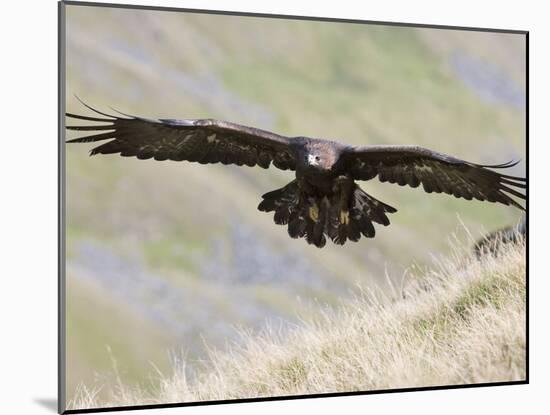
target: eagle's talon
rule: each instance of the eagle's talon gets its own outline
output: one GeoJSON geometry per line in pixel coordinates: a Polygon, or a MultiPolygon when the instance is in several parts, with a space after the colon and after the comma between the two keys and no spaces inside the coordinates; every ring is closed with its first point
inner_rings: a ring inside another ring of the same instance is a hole
{"type": "Polygon", "coordinates": [[[340,213],[340,223],[345,225],[349,224],[349,211],[345,210],[342,210],[340,213]]]}

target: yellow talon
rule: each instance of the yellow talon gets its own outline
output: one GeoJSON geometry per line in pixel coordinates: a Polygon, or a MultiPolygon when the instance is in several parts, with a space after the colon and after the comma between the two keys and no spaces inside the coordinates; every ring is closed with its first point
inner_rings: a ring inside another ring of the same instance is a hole
{"type": "Polygon", "coordinates": [[[349,211],[346,211],[344,210],[340,212],[340,220],[341,224],[349,224],[349,211]]]}
{"type": "Polygon", "coordinates": [[[314,222],[318,222],[319,216],[319,210],[317,206],[315,205],[316,206],[311,206],[309,209],[309,213],[310,217],[314,222]]]}

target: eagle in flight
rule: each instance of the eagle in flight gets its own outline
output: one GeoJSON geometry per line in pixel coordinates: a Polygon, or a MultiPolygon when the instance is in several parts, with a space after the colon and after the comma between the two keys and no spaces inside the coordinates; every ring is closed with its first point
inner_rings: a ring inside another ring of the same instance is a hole
{"type": "Polygon", "coordinates": [[[283,170],[295,170],[295,179],[282,188],[264,194],[258,209],[265,212],[274,212],[275,224],[286,225],[291,238],[305,238],[308,243],[320,248],[324,246],[328,236],[334,243],[342,245],[348,240],[357,241],[363,236],[370,238],[375,236],[374,222],[385,226],[390,224],[387,214],[396,212],[395,208],[378,200],[361,189],[356,182],[377,178],[382,182],[396,183],[401,186],[422,187],[428,193],[446,193],[460,198],[502,203],[525,210],[512,196],[523,200],[527,197],[516,189],[526,189],[526,179],[500,173],[494,170],[509,168],[518,162],[493,165],[482,165],[469,162],[424,148],[410,145],[380,145],[352,146],[329,140],[306,137],[288,137],[255,128],[213,119],[150,119],[121,113],[115,116],[97,110],[84,103],[86,107],[100,115],[95,117],[66,113],[67,117],[90,122],[94,124],[66,126],[68,130],[93,131],[93,134],[66,141],[82,143],[110,140],[90,150],[92,154],[110,154],[147,159],[197,162],[203,164],[215,163],[257,166],[267,169],[271,165],[283,170]]]}

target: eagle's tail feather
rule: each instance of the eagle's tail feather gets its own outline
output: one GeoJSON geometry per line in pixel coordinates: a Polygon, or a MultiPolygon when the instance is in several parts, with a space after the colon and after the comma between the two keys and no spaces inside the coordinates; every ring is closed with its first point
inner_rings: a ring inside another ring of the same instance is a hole
{"type": "Polygon", "coordinates": [[[312,224],[308,226],[308,231],[311,230],[311,235],[307,234],[307,238],[308,242],[313,244],[321,249],[326,243],[325,235],[327,226],[327,220],[329,216],[329,211],[330,203],[326,197],[325,197],[320,200],[315,198],[310,198],[309,203],[310,201],[309,208],[310,214],[308,220],[312,224]]]}
{"type": "Polygon", "coordinates": [[[257,208],[261,211],[268,212],[275,211],[274,220],[278,224],[288,224],[292,214],[296,209],[298,205],[298,186],[295,180],[294,180],[282,188],[267,193],[262,196],[263,199],[257,208]]]}
{"type": "Polygon", "coordinates": [[[291,214],[288,225],[288,233],[290,237],[295,238],[300,238],[305,236],[306,232],[306,228],[307,226],[305,213],[302,210],[298,209],[291,214]]]}
{"type": "Polygon", "coordinates": [[[305,238],[307,242],[320,248],[326,244],[327,237],[337,244],[342,245],[348,240],[357,241],[363,236],[370,238],[376,236],[373,222],[386,226],[390,223],[386,213],[396,213],[396,209],[374,198],[355,185],[349,201],[341,202],[339,194],[334,194],[331,198],[325,197],[318,197],[301,194],[298,183],[294,180],[282,188],[267,193],[262,196],[263,200],[258,207],[259,211],[274,212],[274,219],[275,223],[288,226],[288,235],[293,238],[305,238]]]}
{"type": "Polygon", "coordinates": [[[352,201],[352,209],[354,207],[365,216],[372,221],[387,227],[390,223],[386,213],[393,213],[397,212],[397,209],[378,200],[366,193],[358,185],[356,187],[352,201]]]}
{"type": "Polygon", "coordinates": [[[332,205],[327,233],[334,243],[342,245],[349,239],[354,242],[359,240],[362,235],[368,238],[373,238],[375,235],[375,230],[373,222],[386,226],[390,223],[386,214],[396,212],[396,209],[378,200],[364,192],[359,186],[355,185],[350,201],[349,210],[342,210],[337,200],[332,205]]]}

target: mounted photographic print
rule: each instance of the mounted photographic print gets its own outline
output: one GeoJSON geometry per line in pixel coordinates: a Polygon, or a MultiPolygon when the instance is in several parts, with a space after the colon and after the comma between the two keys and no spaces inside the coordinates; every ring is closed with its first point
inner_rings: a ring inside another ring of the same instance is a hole
{"type": "Polygon", "coordinates": [[[527,221],[527,32],[161,8],[89,4],[69,1],[60,3],[60,299],[59,412],[71,413],[94,409],[143,408],[402,391],[527,382],[526,257],[527,221]]]}

